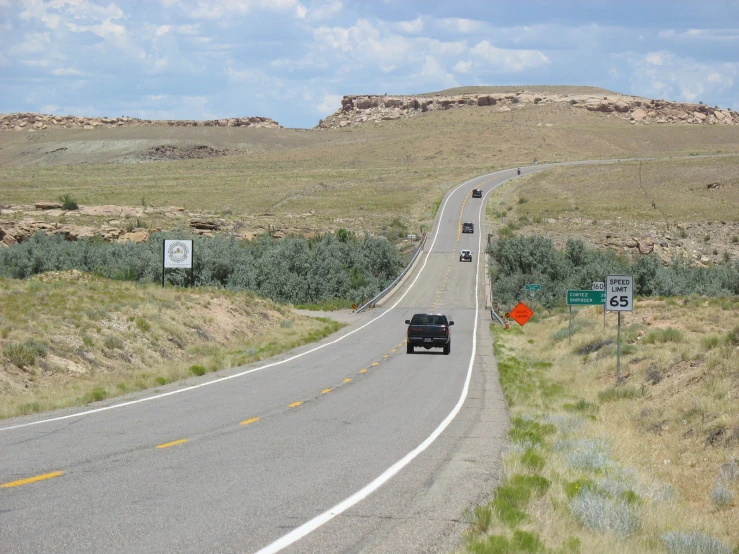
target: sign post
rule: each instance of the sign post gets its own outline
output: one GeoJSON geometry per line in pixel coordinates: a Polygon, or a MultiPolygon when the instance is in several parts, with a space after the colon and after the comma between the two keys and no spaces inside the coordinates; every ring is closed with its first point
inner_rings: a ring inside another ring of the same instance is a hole
{"type": "Polygon", "coordinates": [[[524,289],[528,291],[529,291],[531,301],[532,305],[534,301],[535,292],[541,290],[541,285],[539,284],[525,284],[524,289]]]}
{"type": "Polygon", "coordinates": [[[193,240],[163,240],[163,261],[162,284],[164,288],[165,280],[165,272],[167,268],[177,268],[190,269],[190,284],[192,287],[193,281],[193,240]]]}
{"type": "Polygon", "coordinates": [[[606,306],[612,311],[618,311],[617,359],[617,384],[621,384],[622,380],[620,370],[621,336],[621,311],[633,311],[633,276],[627,275],[609,275],[606,279],[606,306]]]}
{"type": "MultiPolygon", "coordinates": [[[[593,282],[592,285],[592,290],[595,291],[605,291],[605,283],[603,282],[593,282]]],[[[605,333],[606,327],[606,311],[605,304],[604,302],[603,311],[603,327],[605,333]]]]}
{"type": "Polygon", "coordinates": [[[571,344],[572,324],[572,306],[575,305],[597,305],[595,306],[605,305],[606,301],[606,296],[605,291],[593,290],[567,290],[567,304],[569,307],[569,344],[571,344]]]}

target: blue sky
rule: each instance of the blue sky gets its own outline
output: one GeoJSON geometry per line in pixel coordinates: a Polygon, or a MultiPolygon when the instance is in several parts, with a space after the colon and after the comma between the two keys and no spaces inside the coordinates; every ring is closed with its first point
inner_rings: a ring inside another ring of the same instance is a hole
{"type": "Polygon", "coordinates": [[[0,113],[32,111],[62,115],[128,116],[152,119],[204,119],[247,116],[269,116],[285,126],[309,128],[340,107],[341,95],[369,93],[412,94],[470,85],[593,85],[624,93],[671,100],[699,102],[739,111],[739,0],[625,0],[519,1],[345,0],[0,0],[0,113]]]}

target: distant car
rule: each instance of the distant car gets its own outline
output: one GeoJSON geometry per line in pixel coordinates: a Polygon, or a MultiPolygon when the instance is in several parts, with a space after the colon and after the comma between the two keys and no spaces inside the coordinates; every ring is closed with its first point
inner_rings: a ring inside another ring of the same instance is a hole
{"type": "Polygon", "coordinates": [[[462,233],[474,233],[474,224],[471,222],[464,222],[462,226],[462,233]]]}
{"type": "Polygon", "coordinates": [[[482,198],[482,189],[481,189],[475,188],[477,189],[473,189],[472,193],[472,197],[475,198],[482,198]]]}
{"type": "Polygon", "coordinates": [[[444,314],[427,314],[415,314],[411,320],[404,321],[408,325],[407,334],[407,354],[413,354],[415,346],[420,346],[428,350],[433,347],[441,347],[445,355],[450,354],[451,342],[451,336],[449,327],[455,323],[447,318],[444,314]]]}
{"type": "Polygon", "coordinates": [[[459,257],[460,262],[466,261],[471,263],[472,259],[472,255],[470,250],[462,250],[460,254],[460,259],[459,257]]]}

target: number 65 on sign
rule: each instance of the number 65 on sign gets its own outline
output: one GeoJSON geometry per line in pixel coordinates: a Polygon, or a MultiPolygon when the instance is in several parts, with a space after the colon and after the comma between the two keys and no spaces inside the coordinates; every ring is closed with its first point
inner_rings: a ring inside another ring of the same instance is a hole
{"type": "Polygon", "coordinates": [[[633,311],[633,276],[629,275],[609,275],[606,279],[606,308],[610,311],[633,311]]]}

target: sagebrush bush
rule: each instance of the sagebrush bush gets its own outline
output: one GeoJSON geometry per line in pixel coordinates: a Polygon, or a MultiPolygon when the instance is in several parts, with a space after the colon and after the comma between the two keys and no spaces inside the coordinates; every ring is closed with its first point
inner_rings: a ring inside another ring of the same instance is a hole
{"type": "Polygon", "coordinates": [[[588,529],[604,532],[614,532],[622,537],[627,537],[639,528],[639,518],[626,501],[613,499],[590,488],[583,488],[569,502],[568,507],[577,520],[588,529]]]}
{"type": "Polygon", "coordinates": [[[547,308],[565,304],[566,290],[577,290],[590,289],[593,281],[601,281],[609,274],[630,274],[634,276],[634,294],[640,296],[683,296],[694,294],[705,296],[726,296],[739,295],[739,260],[712,267],[692,267],[687,259],[675,259],[666,268],[655,254],[640,257],[635,263],[619,257],[613,252],[590,249],[580,240],[569,239],[564,250],[555,249],[551,239],[539,236],[512,236],[509,229],[500,229],[500,240],[492,243],[488,250],[494,264],[491,273],[496,296],[501,303],[512,305],[524,298],[523,286],[527,283],[538,283],[542,286],[535,299],[547,308]]]}
{"type": "MultiPolygon", "coordinates": [[[[190,238],[194,239],[193,273],[195,286],[209,286],[240,290],[248,290],[281,303],[306,304],[338,300],[361,302],[371,298],[392,282],[404,267],[402,256],[386,238],[366,235],[360,239],[352,233],[329,234],[309,239],[296,237],[274,240],[267,235],[252,241],[240,241],[228,236],[198,237],[184,233],[156,233],[145,243],[107,243],[98,239],[67,241],[60,235],[48,235],[40,232],[20,244],[0,250],[0,276],[24,279],[36,274],[51,271],[78,270],[109,278],[142,282],[162,282],[162,243],[163,239],[190,238]]],[[[190,277],[188,270],[167,270],[165,281],[177,286],[188,286],[190,277]]]]}
{"type": "Polygon", "coordinates": [[[35,363],[37,357],[46,357],[49,348],[44,344],[32,339],[21,343],[9,343],[4,346],[3,351],[5,358],[18,367],[31,366],[35,363]]]}
{"type": "Polygon", "coordinates": [[[732,554],[732,549],[718,540],[714,538],[697,531],[690,533],[679,531],[670,531],[662,534],[661,539],[670,554],[732,554]]]}

